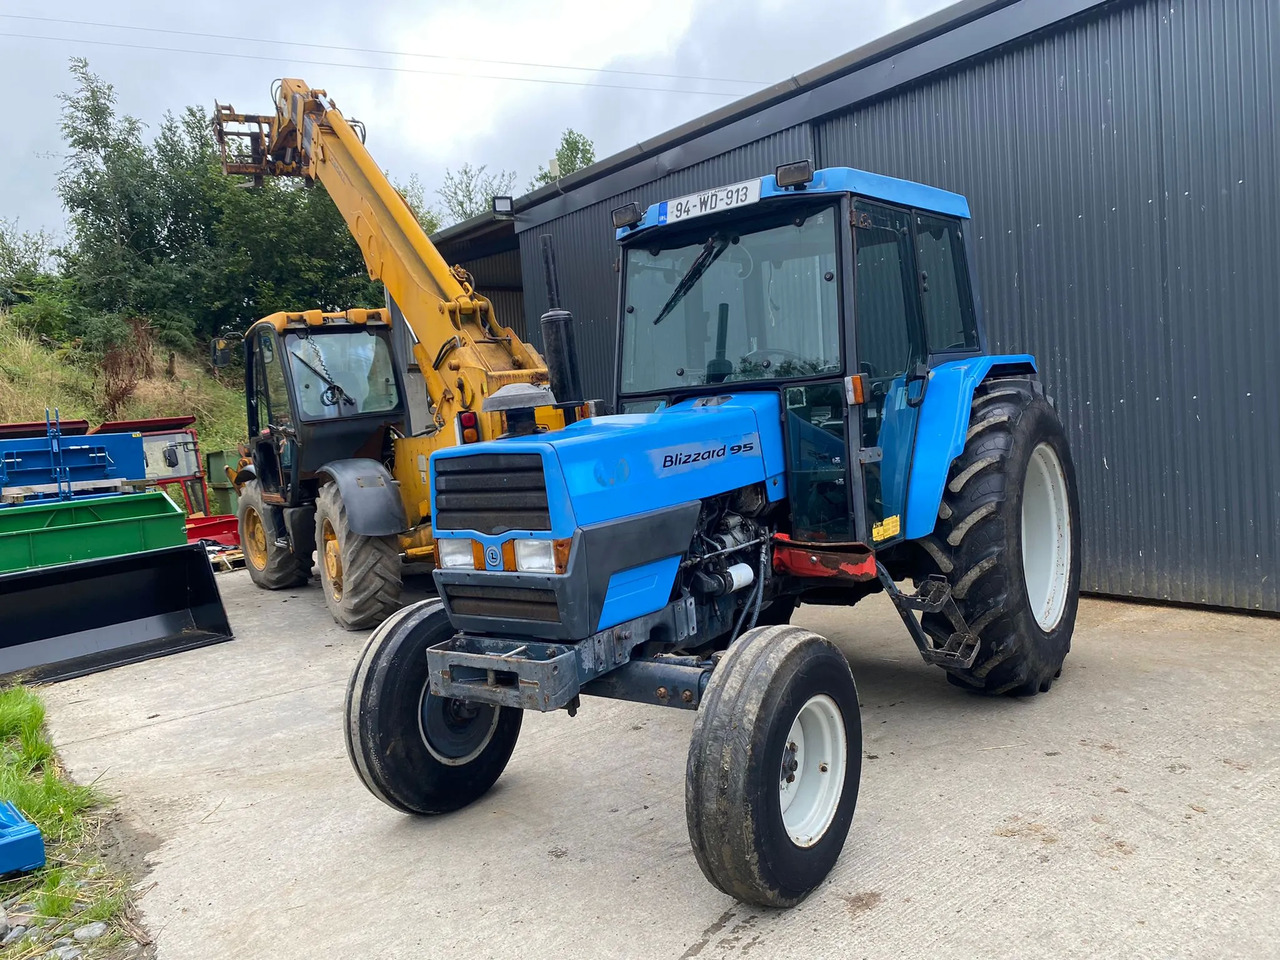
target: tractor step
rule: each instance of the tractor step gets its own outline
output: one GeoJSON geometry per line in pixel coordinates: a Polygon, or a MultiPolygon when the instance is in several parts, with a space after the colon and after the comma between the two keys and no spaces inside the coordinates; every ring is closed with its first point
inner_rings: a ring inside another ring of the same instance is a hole
{"type": "Polygon", "coordinates": [[[893,602],[925,662],[934,665],[955,669],[969,669],[976,660],[982,642],[970,630],[952,596],[950,583],[943,577],[932,576],[922,582],[914,595],[902,592],[882,564],[877,561],[877,573],[883,587],[893,602]],[[939,645],[924,629],[916,615],[917,610],[920,614],[942,613],[953,628],[946,644],[939,645]]]}

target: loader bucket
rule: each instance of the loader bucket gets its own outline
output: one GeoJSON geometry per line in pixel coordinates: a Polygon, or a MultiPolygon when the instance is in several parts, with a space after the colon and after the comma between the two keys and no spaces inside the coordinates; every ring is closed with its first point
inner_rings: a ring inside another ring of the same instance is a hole
{"type": "Polygon", "coordinates": [[[60,680],[233,638],[206,550],[198,543],[18,571],[0,575],[0,675],[20,672],[34,680],[60,680]]]}

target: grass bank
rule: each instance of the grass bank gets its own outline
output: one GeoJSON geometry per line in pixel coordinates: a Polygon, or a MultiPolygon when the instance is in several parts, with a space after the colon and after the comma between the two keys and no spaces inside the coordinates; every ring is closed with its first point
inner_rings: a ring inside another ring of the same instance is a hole
{"type": "Polygon", "coordinates": [[[146,938],[132,921],[129,897],[130,880],[103,861],[102,817],[106,812],[106,797],[94,786],[72,783],[59,763],[45,727],[45,707],[36,692],[17,685],[0,691],[0,797],[13,803],[43,831],[47,860],[45,868],[0,882],[0,903],[3,907],[0,960],[28,960],[62,948],[63,956],[89,958],[141,957],[146,938]]]}
{"type": "MultiPolygon", "coordinates": [[[[4,313],[0,312],[0,410],[5,421],[43,421],[46,409],[58,409],[64,419],[84,418],[95,424],[103,419],[98,371],[93,358],[67,348],[48,346],[17,328],[4,313]]],[[[166,374],[167,356],[157,353],[154,377],[141,380],[121,411],[121,419],[195,414],[203,452],[232,449],[245,438],[245,411],[242,384],[233,378],[226,383],[214,377],[201,364],[183,356],[176,357],[173,379],[166,374]]]]}

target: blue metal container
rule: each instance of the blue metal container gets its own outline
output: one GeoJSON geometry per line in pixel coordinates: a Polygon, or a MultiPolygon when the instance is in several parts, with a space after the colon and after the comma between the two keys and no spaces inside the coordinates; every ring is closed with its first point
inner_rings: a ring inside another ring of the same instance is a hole
{"type": "Polygon", "coordinates": [[[0,801],[0,875],[31,871],[44,866],[46,860],[43,838],[39,828],[32,823],[9,801],[0,801]]]}

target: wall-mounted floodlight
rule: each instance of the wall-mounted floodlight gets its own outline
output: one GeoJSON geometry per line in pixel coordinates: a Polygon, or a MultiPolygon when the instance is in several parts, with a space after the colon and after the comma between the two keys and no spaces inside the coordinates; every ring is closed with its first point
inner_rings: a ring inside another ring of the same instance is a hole
{"type": "Polygon", "coordinates": [[[492,211],[495,216],[504,217],[514,217],[513,197],[509,196],[496,196],[492,198],[492,211]]]}

